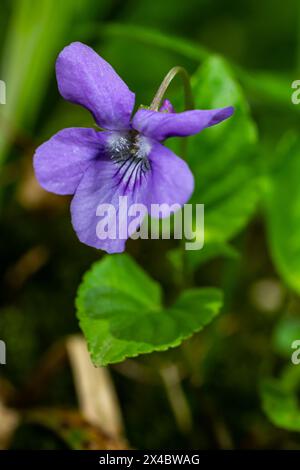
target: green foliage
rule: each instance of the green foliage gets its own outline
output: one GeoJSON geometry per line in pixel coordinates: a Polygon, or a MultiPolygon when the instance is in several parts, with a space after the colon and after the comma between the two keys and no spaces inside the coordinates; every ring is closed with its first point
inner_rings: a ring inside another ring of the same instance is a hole
{"type": "Polygon", "coordinates": [[[170,35],[158,30],[139,26],[133,24],[129,25],[114,23],[107,23],[100,31],[97,25],[90,24],[86,27],[80,29],[78,33],[86,35],[87,38],[91,36],[98,35],[111,38],[121,38],[122,40],[131,40],[135,42],[141,42],[152,47],[157,47],[164,50],[171,51],[198,62],[208,57],[210,53],[202,46],[175,35],[170,35]]]}
{"type": "Polygon", "coordinates": [[[298,316],[287,316],[285,315],[277,324],[273,334],[273,342],[272,340],[274,350],[283,357],[290,358],[291,354],[291,346],[295,339],[300,339],[300,320],[298,316]]]}
{"type": "Polygon", "coordinates": [[[261,388],[262,404],[265,413],[273,424],[281,428],[291,431],[300,431],[300,409],[297,394],[300,383],[300,369],[294,366],[290,366],[285,369],[280,379],[269,379],[264,381],[261,388]]]}
{"type": "Polygon", "coordinates": [[[234,115],[227,121],[215,127],[205,131],[193,137],[189,144],[189,163],[195,176],[196,186],[192,202],[205,204],[205,245],[225,242],[241,230],[247,222],[255,209],[258,193],[254,160],[255,156],[256,130],[249,113],[249,108],[241,90],[233,76],[230,66],[222,59],[218,57],[211,57],[200,68],[193,78],[193,84],[196,108],[208,109],[232,105],[236,108],[234,115]]]}
{"type": "Polygon", "coordinates": [[[276,166],[273,172],[270,173],[265,186],[266,217],[269,245],[273,261],[279,273],[290,288],[294,289],[298,293],[300,293],[300,239],[299,235],[300,225],[300,186],[299,182],[300,168],[300,142],[299,138],[289,135],[288,139],[284,139],[276,157],[276,166]]]}
{"type": "MultiPolygon", "coordinates": [[[[260,193],[260,188],[257,162],[257,133],[255,124],[251,117],[247,101],[239,85],[229,64],[223,59],[217,56],[212,56],[206,60],[193,77],[192,81],[196,108],[201,109],[217,108],[232,105],[235,109],[234,115],[227,121],[190,138],[188,145],[188,162],[195,176],[196,187],[191,202],[195,203],[203,203],[205,208],[205,241],[204,248],[198,252],[188,252],[189,266],[194,267],[216,256],[235,256],[235,252],[228,247],[227,242],[243,229],[255,211],[260,193]]],[[[179,146],[176,150],[180,154],[179,146]]]]}
{"type": "Polygon", "coordinates": [[[94,364],[99,366],[121,361],[127,357],[133,357],[139,354],[165,350],[179,345],[182,341],[201,329],[211,321],[219,312],[222,302],[221,292],[214,288],[186,290],[182,293],[171,307],[167,308],[162,306],[160,286],[149,277],[128,255],[118,255],[108,256],[96,263],[86,275],[79,289],[76,303],[81,327],[85,335],[94,364]]]}

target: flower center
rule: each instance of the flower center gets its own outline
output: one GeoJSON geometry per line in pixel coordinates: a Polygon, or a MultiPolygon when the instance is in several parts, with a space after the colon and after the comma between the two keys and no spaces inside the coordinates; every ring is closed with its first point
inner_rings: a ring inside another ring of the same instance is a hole
{"type": "Polygon", "coordinates": [[[114,177],[118,178],[117,184],[121,183],[125,185],[125,193],[127,189],[134,190],[137,184],[141,184],[146,174],[151,168],[148,157],[151,147],[150,141],[145,137],[139,134],[131,132],[124,133],[118,132],[113,132],[108,140],[109,156],[116,165],[116,171],[114,177]]]}
{"type": "Polygon", "coordinates": [[[149,140],[145,137],[139,134],[129,132],[127,133],[115,132],[111,134],[108,140],[109,152],[112,160],[117,163],[122,163],[130,160],[131,162],[135,161],[141,163],[146,169],[150,169],[150,164],[148,158],[151,148],[149,140]]]}

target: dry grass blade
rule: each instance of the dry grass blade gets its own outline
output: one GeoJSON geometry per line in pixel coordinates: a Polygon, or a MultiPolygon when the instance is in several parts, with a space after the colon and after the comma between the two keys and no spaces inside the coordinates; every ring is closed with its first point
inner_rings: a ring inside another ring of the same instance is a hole
{"type": "Polygon", "coordinates": [[[74,380],[79,401],[80,408],[83,415],[88,422],[99,427],[109,435],[115,438],[119,438],[123,433],[123,427],[120,408],[114,387],[108,369],[104,368],[96,368],[92,365],[90,357],[88,353],[85,341],[82,336],[72,336],[67,340],[66,345],[70,360],[74,376],[74,380]]]}

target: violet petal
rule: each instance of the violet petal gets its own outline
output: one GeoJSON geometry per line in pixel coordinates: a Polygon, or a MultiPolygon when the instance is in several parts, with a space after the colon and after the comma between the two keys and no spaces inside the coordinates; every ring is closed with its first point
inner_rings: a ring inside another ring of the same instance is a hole
{"type": "Polygon", "coordinates": [[[179,113],[167,113],[142,109],[138,110],[132,121],[133,128],[149,137],[159,141],[163,141],[167,138],[176,136],[181,137],[192,135],[198,133],[204,129],[219,123],[232,115],[234,111],[234,107],[228,107],[212,110],[192,110],[179,113]]]}
{"type": "Polygon", "coordinates": [[[126,239],[133,233],[134,233],[141,223],[145,214],[139,219],[136,217],[129,217],[126,208],[119,205],[120,200],[119,196],[127,196],[127,207],[133,204],[142,203],[146,206],[150,172],[144,175],[137,173],[133,164],[129,166],[124,165],[123,167],[117,165],[112,160],[108,161],[94,161],[88,168],[77,189],[71,204],[72,223],[77,235],[81,242],[93,247],[104,250],[109,253],[124,252],[126,239]],[[106,230],[108,234],[107,239],[99,239],[97,232],[97,227],[101,219],[97,213],[97,209],[101,204],[103,208],[105,204],[110,204],[115,209],[115,213],[117,217],[116,224],[113,222],[113,218],[109,218],[109,225],[106,230]],[[119,237],[121,229],[123,237],[119,237]]]}
{"type": "Polygon", "coordinates": [[[68,128],[60,131],[47,141],[38,147],[34,156],[34,167],[36,176],[41,186],[48,191],[58,194],[65,195],[74,193],[82,176],[92,160],[96,158],[100,158],[104,153],[106,140],[109,133],[103,132],[98,132],[93,129],[85,128],[68,128]]]}
{"type": "Polygon", "coordinates": [[[76,104],[82,105],[90,111],[93,115],[97,124],[103,129],[114,130],[128,129],[131,116],[135,100],[135,95],[130,91],[128,87],[111,66],[92,49],[86,45],[79,42],[74,42],[62,50],[58,57],[56,64],[56,72],[59,91],[64,98],[76,104]]]}
{"type": "MultiPolygon", "coordinates": [[[[194,177],[186,162],[173,153],[171,150],[159,143],[153,143],[149,158],[151,166],[151,192],[149,195],[149,204],[166,204],[170,206],[174,204],[178,204],[182,206],[188,201],[192,194],[194,189],[194,177]]],[[[161,217],[168,217],[173,211],[165,205],[162,209],[161,217]]]]}
{"type": "Polygon", "coordinates": [[[175,109],[170,101],[171,100],[165,99],[162,104],[159,110],[159,112],[164,112],[175,113],[175,109]]]}

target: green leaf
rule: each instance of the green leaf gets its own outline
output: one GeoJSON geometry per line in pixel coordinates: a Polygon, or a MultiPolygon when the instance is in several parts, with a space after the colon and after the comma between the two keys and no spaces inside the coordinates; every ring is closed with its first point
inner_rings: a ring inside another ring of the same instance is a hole
{"type": "Polygon", "coordinates": [[[267,230],[270,250],[273,261],[277,270],[289,287],[300,293],[300,186],[299,182],[300,168],[300,138],[290,136],[289,141],[285,139],[278,152],[277,161],[278,162],[276,170],[271,174],[265,189],[266,215],[267,230]]]}
{"type": "Polygon", "coordinates": [[[228,64],[222,59],[218,57],[211,57],[199,70],[193,78],[193,86],[197,110],[222,107],[232,105],[235,109],[234,115],[226,121],[193,137],[189,143],[189,156],[188,161],[195,175],[196,185],[192,203],[205,203],[205,244],[221,244],[230,239],[240,231],[248,221],[256,206],[258,193],[257,172],[254,155],[257,140],[256,129],[250,115],[247,103],[239,86],[235,80],[228,64]]]}
{"type": "MultiPolygon", "coordinates": [[[[205,229],[204,246],[201,252],[201,256],[195,256],[194,252],[187,252],[187,257],[191,259],[195,266],[215,256],[220,256],[220,247],[226,246],[228,242],[243,229],[255,211],[258,201],[260,186],[258,175],[258,166],[256,161],[257,151],[257,135],[256,128],[250,114],[248,105],[230,67],[225,60],[216,56],[211,56],[196,73],[192,81],[195,99],[195,108],[200,109],[208,109],[229,106],[234,106],[235,110],[234,115],[224,122],[208,129],[189,139],[187,160],[194,174],[196,184],[194,193],[190,202],[194,204],[203,203],[205,212],[204,219],[205,229]]],[[[177,141],[172,141],[171,146],[180,156],[180,149],[177,141]]]]}
{"type": "Polygon", "coordinates": [[[272,342],[274,350],[279,354],[284,357],[291,357],[291,346],[294,341],[300,338],[300,319],[296,317],[287,317],[286,315],[280,319],[275,328],[272,337],[272,342]]]}
{"type": "Polygon", "coordinates": [[[300,384],[300,369],[295,366],[290,366],[285,369],[280,379],[267,379],[263,381],[261,388],[261,394],[263,410],[273,424],[281,428],[291,431],[300,431],[300,409],[297,396],[297,391],[300,384]]]}
{"type": "Polygon", "coordinates": [[[165,350],[179,345],[182,341],[201,329],[213,319],[218,314],[222,304],[222,297],[219,290],[212,288],[195,289],[184,291],[170,308],[163,307],[161,290],[159,285],[154,281],[126,254],[108,256],[94,264],[91,270],[87,272],[79,289],[76,304],[81,327],[87,340],[92,359],[96,366],[101,366],[121,361],[128,357],[133,357],[143,353],[165,350]]]}

